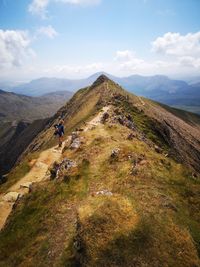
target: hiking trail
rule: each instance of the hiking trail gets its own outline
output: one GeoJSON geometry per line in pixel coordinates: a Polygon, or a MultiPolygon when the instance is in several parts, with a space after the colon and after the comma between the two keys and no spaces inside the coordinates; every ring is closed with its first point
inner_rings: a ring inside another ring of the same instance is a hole
{"type": "MultiPolygon", "coordinates": [[[[17,200],[24,195],[30,192],[33,183],[38,183],[47,179],[48,170],[50,165],[57,161],[61,160],[62,154],[62,150],[65,145],[65,142],[63,142],[62,148],[53,147],[41,152],[39,156],[34,163],[34,164],[30,171],[23,177],[8,189],[5,194],[0,194],[0,231],[5,226],[7,219],[11,212],[17,200]]],[[[110,106],[107,106],[102,108],[102,109],[91,121],[87,122],[87,125],[83,131],[87,131],[93,129],[93,127],[100,125],[104,114],[110,109],[110,106]]]]}
{"type": "MultiPolygon", "coordinates": [[[[5,194],[0,194],[0,230],[3,228],[9,215],[11,212],[15,203],[18,199],[20,197],[26,194],[30,191],[32,184],[40,182],[45,179],[48,171],[49,166],[60,159],[62,154],[62,148],[58,149],[56,148],[58,147],[54,147],[41,152],[30,171],[23,177],[8,189],[5,194]]],[[[64,141],[63,144],[64,146],[64,141]]]]}

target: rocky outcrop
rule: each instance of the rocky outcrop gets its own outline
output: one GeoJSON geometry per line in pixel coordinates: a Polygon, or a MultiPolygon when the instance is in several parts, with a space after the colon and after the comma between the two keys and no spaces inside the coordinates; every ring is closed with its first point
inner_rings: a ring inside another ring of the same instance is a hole
{"type": "Polygon", "coordinates": [[[66,158],[64,159],[59,163],[55,162],[52,167],[53,168],[50,168],[51,179],[58,179],[63,177],[67,172],[68,171],[72,168],[76,167],[77,166],[76,162],[73,161],[69,159],[66,158]]]}

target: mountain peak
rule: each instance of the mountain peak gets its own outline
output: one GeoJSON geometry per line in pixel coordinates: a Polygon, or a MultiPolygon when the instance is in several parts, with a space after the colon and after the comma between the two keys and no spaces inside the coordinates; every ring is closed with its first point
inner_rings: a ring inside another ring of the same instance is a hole
{"type": "Polygon", "coordinates": [[[99,85],[110,80],[106,75],[102,74],[103,75],[100,75],[92,85],[92,87],[98,86],[99,85]]]}

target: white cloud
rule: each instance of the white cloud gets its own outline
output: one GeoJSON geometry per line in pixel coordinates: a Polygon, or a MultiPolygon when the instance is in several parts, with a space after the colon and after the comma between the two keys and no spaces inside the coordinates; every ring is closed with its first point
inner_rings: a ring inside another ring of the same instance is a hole
{"type": "Polygon", "coordinates": [[[37,15],[41,16],[41,18],[45,19],[47,15],[47,7],[49,3],[49,0],[33,0],[29,6],[28,8],[29,12],[35,15],[37,15]]]}
{"type": "Polygon", "coordinates": [[[200,30],[199,32],[193,33],[189,33],[185,35],[181,35],[180,33],[173,33],[169,32],[165,34],[162,37],[158,37],[152,44],[153,51],[159,53],[175,56],[185,56],[200,57],[200,30]]]}
{"type": "Polygon", "coordinates": [[[134,51],[126,50],[121,50],[123,51],[118,51],[117,50],[115,59],[118,61],[122,62],[126,61],[130,61],[135,57],[135,53],[134,51]]]}
{"type": "Polygon", "coordinates": [[[142,59],[136,56],[136,53],[133,51],[127,50],[123,50],[121,51],[117,51],[114,59],[118,64],[120,69],[126,71],[133,71],[138,70],[142,68],[147,67],[148,63],[146,62],[142,59]]]}
{"type": "Polygon", "coordinates": [[[165,34],[161,37],[158,37],[152,44],[152,51],[157,53],[158,55],[162,55],[167,57],[167,59],[171,61],[174,65],[179,66],[179,70],[187,69],[191,71],[193,70],[194,72],[199,71],[200,65],[200,30],[199,32],[193,33],[189,33],[185,35],[181,35],[180,33],[173,33],[169,32],[165,34]]]}
{"type": "Polygon", "coordinates": [[[6,31],[0,29],[0,68],[5,68],[14,66],[18,66],[22,65],[23,61],[28,58],[32,57],[34,54],[33,50],[30,47],[30,39],[27,32],[23,31],[6,30],[6,31]]]}
{"type": "Polygon", "coordinates": [[[46,26],[44,26],[39,28],[37,31],[36,35],[44,35],[51,39],[52,39],[58,35],[57,31],[50,25],[46,26]]]}

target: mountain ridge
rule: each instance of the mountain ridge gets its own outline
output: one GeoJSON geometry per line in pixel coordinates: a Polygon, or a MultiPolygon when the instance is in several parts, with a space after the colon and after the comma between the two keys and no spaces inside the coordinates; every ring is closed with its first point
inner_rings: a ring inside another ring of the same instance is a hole
{"type": "Polygon", "coordinates": [[[200,236],[199,209],[200,205],[199,194],[200,190],[199,159],[200,144],[197,136],[200,131],[198,121],[194,121],[191,113],[185,121],[176,115],[176,110],[162,106],[150,100],[131,94],[109,79],[101,76],[93,85],[79,90],[46,124],[43,129],[30,144],[19,159],[17,164],[7,177],[7,182],[1,186],[0,191],[5,194],[0,195],[0,209],[9,203],[4,200],[13,197],[20,192],[24,197],[10,203],[15,206],[0,234],[0,266],[50,266],[61,267],[68,266],[97,267],[106,266],[127,267],[131,266],[146,267],[163,266],[163,262],[168,266],[184,267],[193,266],[200,267],[200,236]],[[60,150],[56,148],[57,140],[54,135],[54,125],[61,116],[64,120],[65,130],[65,142],[60,150]],[[19,181],[28,181],[30,188],[23,184],[19,181]],[[59,152],[59,158],[49,166],[47,165],[56,158],[59,152]],[[26,167],[28,171],[22,171],[26,167]]]}
{"type": "Polygon", "coordinates": [[[101,74],[105,74],[111,79],[118,83],[127,90],[131,92],[154,100],[169,105],[196,113],[200,113],[199,104],[200,100],[199,89],[198,83],[196,87],[195,87],[182,80],[175,80],[171,79],[166,76],[162,75],[146,76],[137,75],[133,75],[125,77],[118,77],[108,74],[104,72],[98,72],[84,79],[69,79],[47,78],[42,78],[23,85],[17,87],[12,89],[14,91],[25,94],[32,95],[41,95],[45,93],[52,92],[58,90],[64,90],[75,91],[79,88],[82,88],[91,85],[101,74]]]}
{"type": "MultiPolygon", "coordinates": [[[[183,129],[182,135],[183,145],[186,140],[185,138],[197,140],[196,144],[199,152],[200,148],[198,141],[200,125],[200,121],[198,116],[188,113],[188,121],[184,121],[180,114],[178,114],[175,110],[171,109],[166,110],[165,105],[164,107],[158,103],[151,101],[135,96],[131,94],[126,91],[121,87],[104,75],[101,75],[91,86],[81,90],[76,93],[70,102],[60,109],[50,121],[50,125],[46,128],[51,127],[57,118],[61,117],[66,118],[66,113],[73,105],[73,101],[77,102],[76,97],[82,94],[84,100],[80,106],[74,106],[74,112],[82,106],[84,107],[85,98],[92,96],[95,100],[96,107],[92,107],[93,109],[97,107],[115,102],[119,101],[121,96],[126,103],[127,101],[127,105],[132,105],[146,116],[150,118],[156,123],[156,121],[158,125],[158,129],[155,130],[160,132],[160,134],[164,136],[165,141],[169,143],[173,146],[173,142],[171,143],[170,137],[171,139],[170,133],[173,128],[178,128],[183,129]],[[170,124],[168,126],[168,120],[170,120],[170,124]],[[161,124],[163,129],[159,129],[161,124]],[[175,111],[173,115],[172,110],[175,111]],[[176,123],[173,122],[175,118],[176,123]],[[93,95],[95,91],[95,97],[93,95]],[[119,97],[119,100],[116,98],[119,97]]],[[[181,147],[176,147],[176,151],[179,155],[179,159],[187,162],[187,158],[190,166],[190,158],[192,162],[193,156],[196,158],[196,163],[193,162],[192,165],[194,164],[196,170],[200,170],[198,164],[198,153],[197,150],[192,157],[190,146],[192,144],[188,144],[188,147],[184,153],[184,156],[181,156],[182,151],[181,147]],[[189,157],[187,154],[187,149],[190,155],[189,157]]],[[[177,129],[177,140],[180,135],[177,129]]]]}

